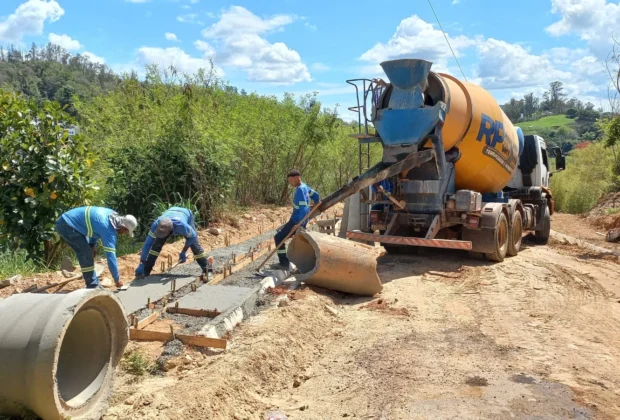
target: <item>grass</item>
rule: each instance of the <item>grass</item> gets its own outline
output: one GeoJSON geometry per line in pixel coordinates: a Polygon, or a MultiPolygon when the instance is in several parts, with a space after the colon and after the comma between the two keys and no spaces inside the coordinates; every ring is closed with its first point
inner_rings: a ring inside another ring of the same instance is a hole
{"type": "Polygon", "coordinates": [[[124,370],[131,374],[138,376],[143,376],[147,373],[149,373],[153,370],[153,366],[149,362],[145,356],[138,350],[136,350],[127,354],[124,358],[122,364],[124,370]]]}
{"type": "Polygon", "coordinates": [[[6,251],[0,252],[0,280],[17,274],[26,275],[34,274],[40,270],[34,263],[32,260],[27,260],[25,251],[22,250],[17,252],[6,251]]]}
{"type": "Polygon", "coordinates": [[[611,215],[620,214],[620,208],[610,208],[606,210],[606,214],[609,215],[611,215]]]}
{"type": "Polygon", "coordinates": [[[522,122],[515,124],[521,127],[525,134],[526,134],[542,129],[549,129],[562,127],[567,126],[571,126],[575,124],[575,120],[567,118],[565,115],[554,115],[548,116],[535,121],[530,121],[522,122]]]}

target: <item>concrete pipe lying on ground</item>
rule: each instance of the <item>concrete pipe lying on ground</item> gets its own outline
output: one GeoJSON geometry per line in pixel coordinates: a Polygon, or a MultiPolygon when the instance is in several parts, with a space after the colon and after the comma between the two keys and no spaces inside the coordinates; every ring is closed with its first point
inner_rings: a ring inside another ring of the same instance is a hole
{"type": "Polygon", "coordinates": [[[128,325],[126,315],[120,302],[113,294],[105,290],[82,289],[66,294],[16,294],[0,302],[0,414],[23,415],[30,411],[44,419],[76,418],[99,419],[106,408],[112,389],[114,373],[128,342],[128,325]]]}
{"type": "Polygon", "coordinates": [[[353,294],[368,296],[381,292],[382,284],[376,272],[377,259],[380,253],[373,247],[337,237],[315,232],[304,231],[296,234],[287,250],[287,255],[289,259],[299,270],[301,274],[294,275],[297,279],[307,284],[353,294]]]}

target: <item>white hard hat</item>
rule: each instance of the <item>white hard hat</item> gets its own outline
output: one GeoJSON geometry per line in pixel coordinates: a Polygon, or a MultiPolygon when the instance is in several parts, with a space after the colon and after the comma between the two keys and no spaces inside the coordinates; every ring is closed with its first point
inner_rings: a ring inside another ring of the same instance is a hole
{"type": "Polygon", "coordinates": [[[129,233],[129,234],[132,238],[134,236],[133,232],[136,228],[138,224],[136,218],[132,215],[126,215],[122,217],[121,222],[121,226],[122,226],[128,229],[129,233]]]}

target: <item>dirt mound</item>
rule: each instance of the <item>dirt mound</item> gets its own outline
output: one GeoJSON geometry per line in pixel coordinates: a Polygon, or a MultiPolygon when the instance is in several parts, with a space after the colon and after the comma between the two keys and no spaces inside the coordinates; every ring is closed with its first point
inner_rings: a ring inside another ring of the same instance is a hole
{"type": "Polygon", "coordinates": [[[601,198],[593,208],[593,209],[588,212],[586,218],[589,222],[596,226],[609,230],[609,229],[620,228],[620,192],[608,194],[601,198]]]}

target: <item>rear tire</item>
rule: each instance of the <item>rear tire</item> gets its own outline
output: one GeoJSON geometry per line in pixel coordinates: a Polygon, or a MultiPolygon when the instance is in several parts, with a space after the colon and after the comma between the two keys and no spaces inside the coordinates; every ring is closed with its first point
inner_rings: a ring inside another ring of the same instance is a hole
{"type": "Polygon", "coordinates": [[[509,233],[509,226],[506,215],[502,212],[499,216],[496,225],[494,229],[494,245],[495,251],[492,253],[487,253],[486,256],[488,260],[495,262],[502,262],[506,255],[508,247],[509,233]]]}
{"type": "Polygon", "coordinates": [[[512,228],[510,229],[510,233],[508,242],[507,256],[516,256],[520,249],[523,235],[522,218],[520,211],[515,210],[513,218],[512,228]]]}
{"type": "Polygon", "coordinates": [[[550,235],[551,226],[550,215],[550,211],[548,206],[545,206],[543,216],[543,220],[542,229],[538,231],[535,231],[535,243],[542,245],[547,245],[550,235]]]}

